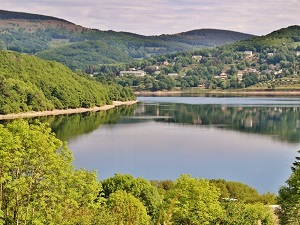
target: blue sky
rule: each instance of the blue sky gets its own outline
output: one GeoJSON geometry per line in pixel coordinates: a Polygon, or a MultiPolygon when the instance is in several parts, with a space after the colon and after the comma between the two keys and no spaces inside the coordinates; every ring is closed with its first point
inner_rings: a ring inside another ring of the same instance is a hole
{"type": "Polygon", "coordinates": [[[58,17],[88,28],[94,28],[102,30],[107,30],[124,31],[146,35],[172,34],[195,29],[210,28],[230,30],[259,35],[264,35],[278,29],[293,25],[300,25],[300,0],[191,0],[1,0],[0,9],[7,10],[34,13],[58,17]]]}

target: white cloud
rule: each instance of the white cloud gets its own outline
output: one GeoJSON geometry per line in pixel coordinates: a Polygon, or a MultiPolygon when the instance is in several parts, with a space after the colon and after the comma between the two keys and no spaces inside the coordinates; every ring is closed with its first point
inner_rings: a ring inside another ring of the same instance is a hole
{"type": "Polygon", "coordinates": [[[212,0],[210,1],[204,0],[104,0],[35,0],[1,0],[2,9],[42,14],[62,18],[74,23],[87,27],[105,30],[109,30],[125,31],[148,35],[154,34],[175,33],[194,29],[207,28],[225,29],[261,35],[266,34],[274,30],[291,25],[299,24],[300,16],[297,11],[300,7],[300,1],[296,0],[288,0],[284,1],[280,0],[212,0]]]}

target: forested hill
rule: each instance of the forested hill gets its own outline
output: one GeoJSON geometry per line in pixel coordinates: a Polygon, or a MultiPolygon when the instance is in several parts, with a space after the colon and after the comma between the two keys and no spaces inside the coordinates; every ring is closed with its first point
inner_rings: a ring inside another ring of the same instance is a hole
{"type": "MultiPolygon", "coordinates": [[[[233,31],[216,29],[197,29],[199,30],[194,30],[177,34],[177,35],[183,39],[183,42],[193,45],[198,46],[221,46],[227,44],[228,44],[242,40],[246,40],[255,36],[247,34],[233,31]]],[[[175,35],[170,35],[173,36],[175,35]]]]}
{"type": "Polygon", "coordinates": [[[114,100],[129,100],[136,99],[131,89],[122,87],[118,85],[104,85],[83,74],[81,75],[75,73],[65,66],[55,61],[47,61],[34,56],[30,56],[8,51],[0,51],[0,114],[4,114],[31,111],[40,111],[58,109],[62,109],[99,106],[109,104],[114,100]]]}
{"type": "Polygon", "coordinates": [[[10,50],[23,53],[36,54],[41,58],[59,61],[74,69],[85,69],[90,66],[94,66],[100,63],[115,62],[126,62],[130,59],[145,58],[156,55],[180,51],[192,50],[198,48],[219,46],[237,41],[251,38],[254,35],[242,34],[237,32],[233,32],[220,30],[211,30],[207,29],[194,31],[171,35],[147,36],[124,32],[106,31],[85,28],[64,20],[46,16],[15,12],[11,12],[0,10],[0,50],[10,50]],[[109,49],[102,50],[101,48],[95,53],[92,49],[92,44],[89,49],[84,49],[87,55],[91,54],[91,59],[98,55],[100,60],[90,62],[88,57],[80,57],[74,60],[74,66],[69,65],[67,57],[74,58],[75,54],[80,55],[82,50],[81,42],[85,45],[83,48],[87,48],[86,41],[93,41],[102,42],[102,46],[106,45],[112,48],[112,52],[118,50],[127,55],[114,60],[109,54],[109,49]],[[63,50],[66,54],[57,59],[57,54],[63,50]],[[46,50],[52,50],[50,51],[42,52],[46,50]],[[76,43],[76,47],[72,46],[76,43]]]}
{"type": "MultiPolygon", "coordinates": [[[[118,77],[118,83],[125,86],[127,85],[132,86],[138,91],[154,91],[178,89],[217,89],[246,89],[260,91],[269,91],[278,90],[291,91],[300,90],[300,26],[291,26],[273,32],[267,35],[249,39],[214,48],[208,48],[162,55],[146,60],[141,60],[130,64],[128,68],[139,68],[140,71],[145,71],[146,75],[142,77],[134,76],[134,73],[127,72],[128,76],[122,76],[118,77]]],[[[113,66],[105,65],[96,70],[100,76],[118,74],[118,70],[124,70],[124,68],[113,66]]]]}

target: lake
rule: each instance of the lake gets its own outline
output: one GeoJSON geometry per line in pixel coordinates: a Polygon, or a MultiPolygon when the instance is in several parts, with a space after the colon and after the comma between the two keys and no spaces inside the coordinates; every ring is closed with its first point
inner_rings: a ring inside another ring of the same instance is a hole
{"type": "Polygon", "coordinates": [[[89,170],[97,170],[100,180],[110,177],[117,173],[127,173],[137,177],[142,177],[148,179],[170,179],[174,180],[182,174],[190,174],[194,177],[210,179],[222,179],[244,183],[256,189],[261,193],[272,192],[277,193],[279,187],[283,185],[291,173],[290,167],[294,161],[300,146],[300,98],[274,97],[151,97],[138,97],[139,103],[133,106],[126,106],[104,112],[91,113],[63,116],[41,118],[42,121],[49,122],[59,138],[66,140],[74,155],[74,163],[77,168],[85,167],[89,170]]]}

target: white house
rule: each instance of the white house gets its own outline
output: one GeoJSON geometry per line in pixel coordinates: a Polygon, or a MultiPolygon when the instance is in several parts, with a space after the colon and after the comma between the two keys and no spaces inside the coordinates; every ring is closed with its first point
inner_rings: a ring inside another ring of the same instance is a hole
{"type": "Polygon", "coordinates": [[[192,59],[194,59],[199,62],[201,61],[202,57],[201,55],[194,55],[193,54],[192,59]]]}
{"type": "Polygon", "coordinates": [[[168,73],[168,76],[178,76],[180,74],[176,73],[168,73]]]}
{"type": "Polygon", "coordinates": [[[246,51],[243,53],[247,56],[252,57],[253,54],[252,51],[246,51]]]}
{"type": "Polygon", "coordinates": [[[139,76],[145,76],[146,74],[147,73],[141,70],[136,70],[138,71],[120,71],[120,76],[130,75],[139,76]]]}

